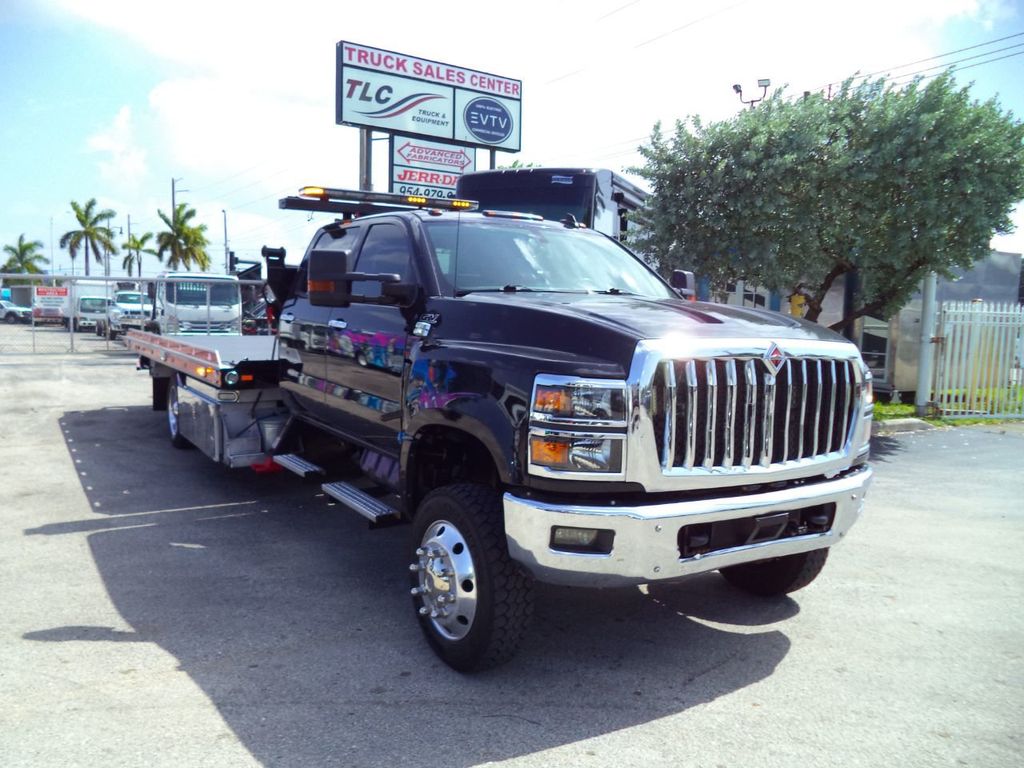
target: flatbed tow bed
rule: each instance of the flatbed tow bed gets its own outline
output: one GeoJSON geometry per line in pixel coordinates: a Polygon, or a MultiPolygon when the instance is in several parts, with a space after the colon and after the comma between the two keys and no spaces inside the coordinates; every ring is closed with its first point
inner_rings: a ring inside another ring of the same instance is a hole
{"type": "Polygon", "coordinates": [[[281,398],[276,336],[192,335],[163,335],[133,330],[124,335],[126,346],[139,355],[139,368],[150,370],[154,410],[167,410],[171,444],[180,448],[195,446],[211,458],[230,467],[262,465],[272,461],[272,453],[288,421],[288,411],[281,398]]]}

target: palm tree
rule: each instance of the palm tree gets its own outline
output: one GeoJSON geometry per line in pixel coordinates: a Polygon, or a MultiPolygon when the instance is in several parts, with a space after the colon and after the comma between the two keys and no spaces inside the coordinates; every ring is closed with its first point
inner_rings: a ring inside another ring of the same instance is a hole
{"type": "Polygon", "coordinates": [[[157,234],[158,257],[162,260],[165,253],[169,254],[166,262],[168,269],[178,269],[182,267],[190,271],[194,262],[201,270],[206,270],[210,264],[210,259],[205,250],[208,243],[205,234],[206,228],[205,224],[193,225],[189,223],[196,214],[195,209],[187,208],[185,203],[179,203],[174,209],[173,218],[169,218],[163,211],[158,210],[158,214],[169,230],[157,234]]]}
{"type": "Polygon", "coordinates": [[[162,257],[156,250],[147,247],[148,242],[153,238],[153,233],[147,232],[140,236],[136,235],[129,235],[128,239],[122,246],[126,252],[122,263],[122,267],[127,270],[128,277],[131,277],[133,273],[133,266],[137,266],[139,276],[141,276],[141,259],[143,254],[155,256],[162,261],[162,257]]]}
{"type": "Polygon", "coordinates": [[[10,256],[1,268],[0,272],[39,274],[43,271],[39,264],[48,264],[49,260],[38,251],[43,247],[43,243],[37,240],[25,242],[25,234],[20,234],[16,245],[3,245],[3,252],[10,256]]]}
{"type": "Polygon", "coordinates": [[[67,248],[72,261],[72,269],[79,250],[84,244],[85,258],[85,275],[89,276],[90,248],[98,263],[102,263],[104,252],[116,253],[117,249],[113,241],[113,234],[108,226],[104,226],[104,222],[108,222],[117,215],[113,210],[107,209],[98,212],[95,210],[97,205],[96,199],[92,198],[83,207],[74,201],[70,202],[80,228],[66,233],[61,237],[59,244],[61,248],[67,248]]]}

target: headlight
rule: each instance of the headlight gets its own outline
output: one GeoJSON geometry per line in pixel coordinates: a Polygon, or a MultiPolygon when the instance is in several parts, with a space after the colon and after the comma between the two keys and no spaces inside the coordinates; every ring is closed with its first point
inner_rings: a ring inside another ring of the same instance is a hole
{"type": "Polygon", "coordinates": [[[627,386],[624,381],[590,379],[542,374],[536,377],[532,394],[530,419],[532,424],[529,437],[529,467],[532,474],[543,476],[565,477],[570,473],[584,475],[603,475],[603,479],[621,478],[625,465],[625,430],[628,420],[627,386]]]}
{"type": "Polygon", "coordinates": [[[580,423],[609,426],[626,426],[626,397],[625,382],[579,379],[541,375],[537,377],[534,388],[532,414],[535,420],[553,422],[580,423]]]}
{"type": "Polygon", "coordinates": [[[622,454],[623,436],[548,434],[532,434],[530,438],[530,465],[556,470],[575,472],[620,473],[622,469],[622,454]]]}
{"type": "Polygon", "coordinates": [[[873,375],[870,370],[865,368],[864,373],[863,389],[862,392],[864,406],[873,405],[873,375]]]}

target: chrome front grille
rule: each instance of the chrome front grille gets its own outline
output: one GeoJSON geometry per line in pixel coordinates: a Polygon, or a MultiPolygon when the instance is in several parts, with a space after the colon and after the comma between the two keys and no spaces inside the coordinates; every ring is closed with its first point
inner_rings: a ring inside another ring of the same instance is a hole
{"type": "Polygon", "coordinates": [[[662,470],[726,470],[756,466],[767,468],[796,461],[836,455],[843,451],[854,428],[859,404],[859,381],[854,360],[812,357],[789,357],[776,369],[762,356],[734,356],[683,360],[661,359],[654,376],[651,418],[662,470]]]}

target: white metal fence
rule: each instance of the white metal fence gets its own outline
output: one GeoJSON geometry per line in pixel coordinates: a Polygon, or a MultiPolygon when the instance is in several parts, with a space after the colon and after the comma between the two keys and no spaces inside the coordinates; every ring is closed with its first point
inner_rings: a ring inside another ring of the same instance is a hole
{"type": "Polygon", "coordinates": [[[977,302],[946,302],[941,307],[937,321],[937,336],[941,340],[936,352],[934,387],[932,400],[941,416],[950,417],[1024,418],[1024,309],[1024,305],[977,302]]]}

